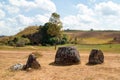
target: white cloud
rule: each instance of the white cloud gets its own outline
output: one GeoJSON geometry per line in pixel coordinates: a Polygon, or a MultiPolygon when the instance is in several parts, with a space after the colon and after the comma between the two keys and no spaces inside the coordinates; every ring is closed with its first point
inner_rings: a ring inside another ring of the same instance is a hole
{"type": "Polygon", "coordinates": [[[89,7],[83,4],[79,4],[75,7],[79,10],[79,14],[84,15],[94,15],[94,13],[92,9],[88,8],[89,7]]]}
{"type": "Polygon", "coordinates": [[[78,14],[76,16],[70,15],[72,16],[68,16],[62,19],[63,25],[64,26],[66,26],[63,28],[68,29],[66,28],[75,29],[79,29],[86,30],[91,29],[91,26],[95,25],[92,23],[97,23],[97,21],[96,21],[90,17],[86,15],[82,15],[82,16],[78,14]]]}
{"type": "Polygon", "coordinates": [[[51,13],[56,11],[56,7],[54,3],[50,0],[8,0],[8,2],[6,1],[0,1],[0,36],[1,34],[8,35],[13,35],[17,33],[21,30],[30,25],[42,25],[47,22],[48,22],[49,18],[51,14],[51,13]]]}
{"type": "Polygon", "coordinates": [[[36,23],[37,24],[38,23],[43,25],[44,23],[48,22],[49,18],[49,17],[42,15],[36,15],[34,19],[34,20],[36,23]]]}
{"type": "Polygon", "coordinates": [[[0,27],[1,31],[0,29],[0,35],[3,35],[7,33],[9,34],[9,30],[10,30],[8,26],[7,27],[5,21],[0,21],[0,27]]]}
{"type": "Polygon", "coordinates": [[[32,18],[31,17],[27,17],[23,15],[21,15],[21,14],[17,16],[16,19],[20,25],[28,26],[29,25],[33,23],[34,22],[32,18]]]}
{"type": "Polygon", "coordinates": [[[14,6],[8,5],[6,5],[5,8],[6,9],[8,13],[12,14],[19,13],[20,10],[18,10],[20,9],[14,6]]]}
{"type": "Polygon", "coordinates": [[[0,8],[3,6],[1,2],[0,4],[0,8]]]}
{"type": "Polygon", "coordinates": [[[5,16],[5,12],[4,11],[0,9],[0,19],[4,18],[5,16]]]}
{"type": "Polygon", "coordinates": [[[10,3],[15,6],[20,7],[35,7],[35,6],[34,2],[29,1],[25,0],[9,0],[10,3]]]}
{"type": "MultiPolygon", "coordinates": [[[[79,23],[79,21],[77,17],[75,16],[70,15],[70,16],[65,17],[62,19],[63,25],[63,26],[67,26],[70,27],[75,25],[76,26],[80,26],[79,23]]],[[[74,28],[74,27],[73,26],[73,28],[74,28]]]]}
{"type": "Polygon", "coordinates": [[[95,0],[88,0],[93,3],[97,1],[95,0]]]}
{"type": "Polygon", "coordinates": [[[11,18],[6,18],[4,21],[0,21],[0,27],[1,31],[0,29],[0,35],[13,35],[17,33],[22,29],[23,29],[29,25],[31,22],[32,24],[32,20],[28,17],[26,17],[22,15],[18,15],[17,17],[11,18]]]}
{"type": "Polygon", "coordinates": [[[35,0],[35,4],[38,5],[36,6],[44,10],[47,10],[51,12],[55,12],[56,11],[56,7],[54,3],[50,0],[35,0]]]}
{"type": "Polygon", "coordinates": [[[20,9],[18,7],[8,4],[7,4],[3,2],[4,3],[0,3],[0,9],[5,13],[7,14],[5,15],[9,14],[12,15],[10,14],[15,14],[19,13],[20,9]]]}
{"type": "Polygon", "coordinates": [[[0,35],[13,35],[17,33],[21,30],[22,30],[26,27],[30,26],[31,25],[37,25],[35,24],[40,25],[44,25],[44,23],[48,22],[49,18],[48,16],[50,16],[50,14],[46,14],[42,15],[38,14],[40,15],[35,15],[34,17],[32,16],[33,17],[28,17],[21,14],[18,15],[14,17],[11,17],[10,19],[10,17],[5,19],[5,20],[0,21],[0,27],[1,31],[0,29],[0,35]]]}
{"type": "Polygon", "coordinates": [[[22,30],[26,27],[30,26],[31,25],[37,25],[35,24],[39,25],[42,25],[48,21],[49,17],[47,17],[48,15],[47,14],[43,15],[37,15],[34,17],[29,17],[19,14],[20,15],[10,18],[6,18],[5,21],[0,21],[0,30],[1,28],[0,34],[8,35],[12,35],[17,33],[21,30],[22,30]]]}
{"type": "Polygon", "coordinates": [[[33,25],[37,25],[35,24],[40,25],[42,25],[47,22],[48,22],[49,18],[48,16],[47,18],[48,14],[46,17],[46,13],[45,15],[42,15],[38,14],[40,15],[36,15],[33,17],[29,17],[19,14],[21,15],[16,16],[15,20],[18,21],[15,23],[28,27],[26,26],[33,25]]]}
{"type": "Polygon", "coordinates": [[[75,15],[70,15],[69,17],[69,15],[63,18],[62,20],[66,30],[67,27],[68,28],[73,29],[77,29],[88,30],[92,28],[94,29],[111,30],[120,30],[120,26],[119,28],[120,24],[119,25],[120,21],[120,4],[112,2],[113,1],[109,1],[107,2],[102,2],[94,5],[93,8],[89,8],[88,6],[83,4],[79,4],[76,6],[78,10],[78,13],[75,15]]]}
{"type": "Polygon", "coordinates": [[[4,21],[0,21],[0,27],[2,27],[6,24],[5,23],[4,21]]]}
{"type": "Polygon", "coordinates": [[[32,9],[37,8],[47,11],[51,12],[55,12],[56,11],[56,7],[54,3],[50,0],[36,0],[32,1],[22,0],[9,0],[10,4],[15,6],[23,8],[27,10],[31,10],[32,9]]]}
{"type": "Polygon", "coordinates": [[[98,4],[96,4],[95,9],[98,14],[99,12],[99,15],[110,16],[111,15],[115,16],[120,14],[120,4],[114,3],[111,1],[107,2],[103,2],[98,4]]]}
{"type": "Polygon", "coordinates": [[[78,11],[77,15],[73,15],[67,16],[62,19],[64,27],[65,26],[66,26],[65,29],[67,28],[76,29],[85,29],[83,30],[87,29],[91,29],[89,28],[95,24],[92,23],[97,23],[97,22],[94,18],[95,13],[94,12],[91,8],[87,8],[89,7],[83,4],[79,4],[75,7],[79,10],[78,11]]]}

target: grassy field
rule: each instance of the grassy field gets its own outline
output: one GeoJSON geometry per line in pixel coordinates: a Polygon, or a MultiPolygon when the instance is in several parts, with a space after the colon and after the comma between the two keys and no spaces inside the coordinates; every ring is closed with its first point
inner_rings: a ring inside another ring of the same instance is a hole
{"type": "MultiPolygon", "coordinates": [[[[64,45],[58,45],[57,48],[59,47],[66,46],[74,46],[81,52],[90,52],[91,49],[100,49],[104,52],[119,53],[120,53],[120,44],[96,44],[92,45],[94,44],[88,44],[90,45],[84,44],[85,45],[81,44],[83,45],[75,44],[68,44],[64,45]]],[[[19,47],[5,46],[0,46],[0,50],[13,50],[17,51],[15,50],[19,51],[17,50],[22,51],[24,50],[29,51],[35,51],[39,50],[44,51],[44,50],[49,51],[55,51],[55,47],[53,46],[46,46],[48,47],[44,46],[33,46],[19,47]]]]}

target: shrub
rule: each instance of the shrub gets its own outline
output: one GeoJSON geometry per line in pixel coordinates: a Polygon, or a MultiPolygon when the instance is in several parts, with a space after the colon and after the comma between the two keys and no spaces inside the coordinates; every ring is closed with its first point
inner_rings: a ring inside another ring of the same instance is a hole
{"type": "Polygon", "coordinates": [[[16,47],[23,47],[31,42],[30,41],[28,38],[25,38],[19,37],[16,42],[16,47]]]}
{"type": "Polygon", "coordinates": [[[62,38],[60,42],[62,44],[66,44],[68,41],[68,36],[64,34],[63,34],[62,38]]]}
{"type": "Polygon", "coordinates": [[[12,41],[8,41],[8,45],[13,46],[15,46],[15,43],[12,41]]]}
{"type": "Polygon", "coordinates": [[[27,38],[20,37],[16,37],[12,40],[9,40],[8,43],[8,45],[12,46],[21,47],[22,47],[30,43],[30,40],[27,38]]]}

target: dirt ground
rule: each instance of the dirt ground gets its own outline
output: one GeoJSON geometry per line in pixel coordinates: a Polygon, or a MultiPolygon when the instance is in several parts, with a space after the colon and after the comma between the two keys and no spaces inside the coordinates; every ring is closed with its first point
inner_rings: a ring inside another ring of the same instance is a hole
{"type": "Polygon", "coordinates": [[[103,64],[99,65],[89,66],[85,64],[89,61],[88,60],[89,52],[80,52],[81,60],[81,64],[76,65],[64,66],[59,66],[51,65],[52,62],[54,62],[55,54],[57,52],[53,51],[40,51],[40,52],[43,56],[37,59],[41,65],[41,69],[37,70],[33,70],[33,69],[29,71],[18,71],[12,72],[8,70],[9,67],[17,63],[21,63],[25,64],[27,59],[28,54],[29,54],[33,51],[0,51],[0,80],[120,80],[120,54],[112,53],[104,53],[105,58],[105,62],[103,64]]]}

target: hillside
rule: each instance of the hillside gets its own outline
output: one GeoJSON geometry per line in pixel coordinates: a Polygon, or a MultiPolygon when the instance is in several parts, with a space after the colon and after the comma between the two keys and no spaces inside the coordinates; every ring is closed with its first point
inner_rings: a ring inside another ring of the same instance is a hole
{"type": "Polygon", "coordinates": [[[72,30],[68,31],[65,31],[65,34],[70,35],[70,41],[74,41],[76,37],[77,41],[77,43],[84,44],[99,44],[114,43],[120,43],[120,39],[118,39],[120,35],[120,31],[80,31],[76,30],[78,31],[72,30]],[[116,39],[117,40],[114,39],[115,37],[116,39]]]}
{"type": "Polygon", "coordinates": [[[37,44],[38,46],[39,42],[40,44],[41,38],[42,37],[40,31],[41,26],[30,26],[26,28],[22,31],[15,35],[15,37],[22,37],[20,36],[28,38],[30,41],[32,45],[36,45],[37,44]]]}
{"type": "Polygon", "coordinates": [[[15,35],[13,36],[1,37],[0,39],[0,43],[1,45],[6,44],[10,43],[8,42],[14,40],[14,38],[19,37],[24,37],[29,39],[32,45],[33,44],[38,44],[39,43],[41,38],[41,34],[39,33],[40,27],[41,26],[30,26],[26,28],[22,31],[21,31],[15,35]]]}
{"type": "MultiPolygon", "coordinates": [[[[120,45],[120,36],[119,38],[120,34],[120,31],[89,31],[73,30],[66,30],[65,29],[64,34],[67,34],[68,36],[68,42],[70,43],[85,44],[106,44],[111,43],[109,44],[115,43],[119,43],[120,45]]],[[[41,36],[40,29],[42,27],[36,26],[30,26],[26,28],[22,31],[13,36],[9,37],[4,37],[0,38],[0,43],[4,44],[3,43],[5,43],[6,45],[7,41],[8,41],[14,38],[15,37],[25,37],[29,38],[32,44],[39,44],[41,40],[42,34],[41,36]]]]}
{"type": "Polygon", "coordinates": [[[39,26],[30,26],[26,28],[22,31],[21,31],[14,36],[18,36],[29,35],[31,35],[39,31],[39,26]]]}

